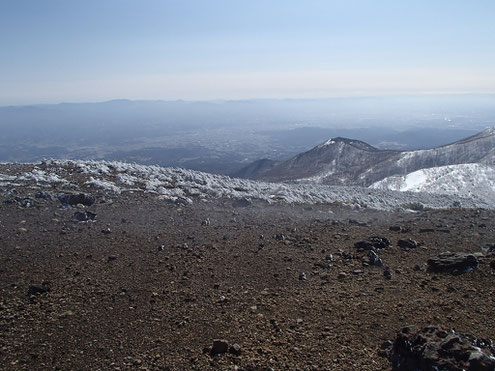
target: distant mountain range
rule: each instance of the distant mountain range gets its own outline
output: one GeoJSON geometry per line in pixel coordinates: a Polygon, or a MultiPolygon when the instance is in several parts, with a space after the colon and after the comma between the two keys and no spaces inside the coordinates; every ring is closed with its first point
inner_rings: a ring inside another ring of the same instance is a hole
{"type": "MultiPolygon", "coordinates": [[[[286,161],[276,162],[265,159],[257,161],[243,168],[233,175],[237,177],[276,182],[287,182],[310,183],[333,185],[355,185],[368,187],[387,178],[405,176],[418,170],[463,164],[478,164],[490,167],[495,164],[495,128],[490,128],[475,135],[450,144],[425,150],[405,151],[380,150],[364,142],[340,137],[331,139],[306,152],[297,155],[286,161]]],[[[395,184],[395,189],[402,189],[397,184],[397,179],[389,182],[382,182],[380,188],[386,187],[386,184],[395,184]]]]}

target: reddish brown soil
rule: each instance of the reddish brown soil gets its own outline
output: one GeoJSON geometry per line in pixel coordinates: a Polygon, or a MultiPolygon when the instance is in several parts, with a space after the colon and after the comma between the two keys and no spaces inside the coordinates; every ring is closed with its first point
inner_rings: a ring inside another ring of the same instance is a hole
{"type": "MultiPolygon", "coordinates": [[[[494,212],[470,210],[427,211],[420,213],[390,213],[367,210],[354,211],[338,205],[305,206],[259,205],[234,209],[230,200],[179,206],[156,200],[153,195],[131,194],[105,199],[97,194],[98,203],[88,208],[97,214],[96,222],[78,222],[73,219],[74,208],[60,209],[60,201],[38,201],[38,208],[22,208],[14,204],[4,204],[7,195],[0,196],[0,366],[3,370],[126,370],[130,369],[153,370],[257,369],[360,370],[390,370],[390,362],[378,354],[382,342],[393,339],[398,329],[408,324],[420,325],[436,324],[480,337],[495,338],[494,287],[495,270],[490,267],[491,258],[482,258],[478,269],[462,275],[432,274],[425,271],[426,259],[445,251],[479,252],[485,244],[494,242],[494,212]],[[362,259],[366,254],[353,248],[355,242],[372,235],[390,237],[395,247],[378,253],[393,275],[390,281],[384,277],[382,268],[363,266],[362,259]],[[215,338],[241,345],[241,355],[226,354],[213,357],[206,352],[215,338]],[[398,238],[412,238],[422,245],[407,251],[396,246],[398,238]],[[27,295],[30,285],[49,288],[47,293],[27,295]],[[402,233],[389,231],[391,224],[409,228],[410,232],[402,233]],[[349,218],[367,222],[365,226],[350,222],[349,218]],[[435,232],[420,233],[419,228],[433,228],[435,232]],[[345,259],[339,251],[352,254],[353,259],[345,259]],[[284,234],[285,240],[274,239],[276,234],[284,234]],[[307,280],[298,279],[303,271],[307,280]],[[201,225],[209,217],[210,225],[201,225]],[[112,233],[103,233],[109,227],[112,233]]],[[[18,189],[21,195],[34,191],[18,189]]]]}

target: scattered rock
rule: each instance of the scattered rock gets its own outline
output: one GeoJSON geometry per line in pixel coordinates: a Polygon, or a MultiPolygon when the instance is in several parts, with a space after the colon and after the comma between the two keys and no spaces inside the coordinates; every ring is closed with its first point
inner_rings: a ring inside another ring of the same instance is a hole
{"type": "Polygon", "coordinates": [[[444,273],[460,274],[468,272],[477,268],[478,266],[478,260],[475,255],[467,253],[458,253],[446,252],[441,254],[437,257],[429,259],[427,262],[429,271],[437,273],[444,273]]]}
{"type": "Polygon", "coordinates": [[[57,197],[62,204],[74,206],[78,204],[81,204],[86,206],[90,206],[94,204],[95,203],[95,199],[92,195],[81,193],[77,194],[62,194],[57,197]]]}
{"type": "Polygon", "coordinates": [[[387,270],[384,270],[383,274],[384,276],[387,280],[391,280],[392,278],[392,273],[389,269],[385,269],[387,270]]]}
{"type": "Polygon", "coordinates": [[[207,219],[204,219],[201,223],[202,226],[209,226],[211,223],[209,218],[205,218],[207,219]]]}
{"type": "Polygon", "coordinates": [[[89,211],[76,211],[73,216],[73,218],[81,222],[86,221],[95,220],[97,214],[94,213],[89,211]]]}
{"type": "Polygon", "coordinates": [[[223,354],[227,352],[229,348],[229,343],[225,340],[223,340],[215,339],[211,348],[210,353],[211,356],[215,356],[221,354],[223,354]]]}
{"type": "Polygon", "coordinates": [[[337,277],[339,280],[342,280],[346,278],[347,276],[348,275],[344,272],[340,272],[337,277]]]}
{"type": "Polygon", "coordinates": [[[16,204],[21,207],[26,208],[31,208],[36,207],[36,201],[28,197],[23,198],[19,197],[15,197],[11,199],[9,199],[4,201],[5,204],[16,204]]]}
{"type": "Polygon", "coordinates": [[[427,370],[473,370],[486,371],[495,369],[495,353],[490,341],[481,341],[469,335],[458,334],[453,330],[447,331],[437,326],[430,326],[420,329],[415,326],[401,328],[389,352],[389,358],[392,363],[393,370],[400,371],[427,370]]]}
{"type": "Polygon", "coordinates": [[[355,248],[365,250],[375,250],[388,248],[392,246],[391,242],[388,238],[376,236],[372,236],[364,240],[360,241],[358,241],[354,246],[355,248]]]}
{"type": "Polygon", "coordinates": [[[299,280],[303,281],[307,280],[307,276],[306,276],[305,272],[301,272],[299,275],[299,280]]]}
{"type": "Polygon", "coordinates": [[[417,248],[418,244],[415,240],[410,239],[406,239],[402,240],[402,239],[398,241],[398,246],[401,248],[407,248],[411,249],[413,248],[417,248]]]}

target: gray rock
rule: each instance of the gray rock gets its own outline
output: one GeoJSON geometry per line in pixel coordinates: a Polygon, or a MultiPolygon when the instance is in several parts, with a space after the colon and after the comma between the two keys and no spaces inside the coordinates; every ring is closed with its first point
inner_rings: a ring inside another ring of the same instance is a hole
{"type": "Polygon", "coordinates": [[[376,253],[376,252],[372,250],[368,252],[369,264],[374,266],[381,267],[383,266],[383,262],[382,261],[376,253]]]}
{"type": "Polygon", "coordinates": [[[229,352],[234,355],[238,355],[237,356],[241,354],[241,346],[239,344],[235,343],[229,348],[229,352]]]}

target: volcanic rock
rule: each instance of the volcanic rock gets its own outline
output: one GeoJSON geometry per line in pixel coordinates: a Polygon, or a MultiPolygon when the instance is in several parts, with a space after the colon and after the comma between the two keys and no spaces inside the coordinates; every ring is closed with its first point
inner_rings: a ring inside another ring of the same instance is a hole
{"type": "Polygon", "coordinates": [[[74,218],[75,219],[82,222],[83,221],[95,220],[96,216],[96,214],[88,211],[82,211],[84,212],[78,211],[76,211],[73,216],[74,218]]]}
{"type": "Polygon", "coordinates": [[[460,274],[468,272],[478,267],[478,260],[474,254],[445,252],[441,254],[434,258],[429,259],[427,262],[429,271],[437,273],[444,273],[460,274]]]}
{"type": "Polygon", "coordinates": [[[62,194],[58,196],[59,201],[63,204],[74,206],[78,204],[81,204],[86,206],[90,206],[94,204],[96,199],[92,196],[87,194],[81,193],[77,193],[79,194],[62,194]]]}
{"type": "Polygon", "coordinates": [[[213,356],[226,353],[228,351],[229,347],[228,341],[224,340],[215,339],[214,341],[213,339],[213,344],[210,351],[210,355],[213,356]]]}
{"type": "Polygon", "coordinates": [[[454,371],[469,370],[487,371],[495,369],[495,353],[490,341],[480,341],[469,335],[458,334],[453,330],[447,331],[437,326],[429,326],[421,329],[417,327],[403,327],[398,333],[389,353],[389,358],[392,363],[393,370],[400,371],[427,370],[450,370],[454,371]]]}
{"type": "Polygon", "coordinates": [[[358,241],[354,246],[355,248],[365,250],[375,250],[388,248],[392,246],[391,242],[388,238],[376,236],[372,236],[364,240],[360,241],[358,241]]]}

